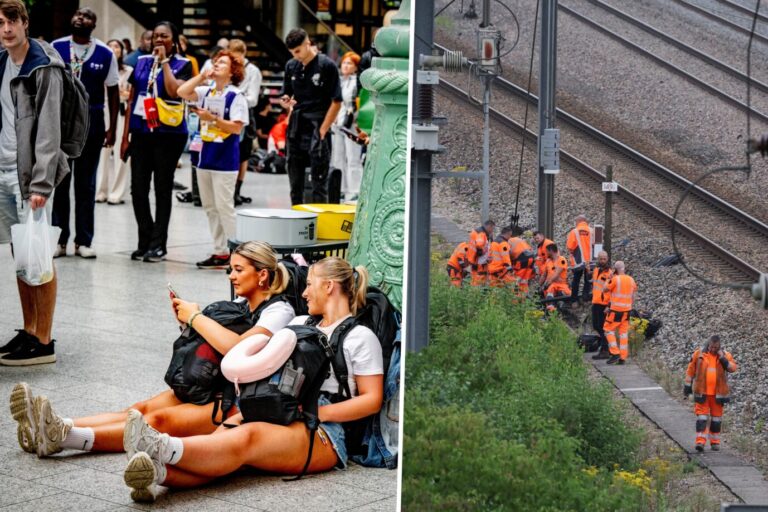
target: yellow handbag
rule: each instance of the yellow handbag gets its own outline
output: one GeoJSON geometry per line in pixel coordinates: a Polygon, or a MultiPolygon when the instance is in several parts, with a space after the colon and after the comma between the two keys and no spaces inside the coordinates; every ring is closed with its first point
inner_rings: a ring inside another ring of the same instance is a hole
{"type": "Polygon", "coordinates": [[[184,102],[175,102],[167,101],[157,97],[156,102],[158,112],[158,116],[161,123],[168,126],[175,127],[179,126],[182,122],[184,118],[184,102]]]}

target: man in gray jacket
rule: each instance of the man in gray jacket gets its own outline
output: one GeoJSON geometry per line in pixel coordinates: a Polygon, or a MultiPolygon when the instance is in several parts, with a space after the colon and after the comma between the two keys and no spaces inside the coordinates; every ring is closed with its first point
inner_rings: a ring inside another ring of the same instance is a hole
{"type": "MultiPolygon", "coordinates": [[[[39,209],[43,210],[50,220],[51,198],[54,188],[69,171],[66,155],[61,149],[60,114],[63,92],[63,76],[64,64],[55,50],[46,43],[27,38],[29,18],[22,0],[0,0],[0,36],[3,48],[0,52],[0,243],[10,242],[10,225],[25,222],[26,216],[39,209]]],[[[54,342],[51,338],[51,328],[56,299],[57,281],[54,273],[54,280],[39,286],[32,286],[21,280],[17,280],[25,327],[4,346],[0,347],[0,364],[17,366],[55,362],[54,342]]]]}

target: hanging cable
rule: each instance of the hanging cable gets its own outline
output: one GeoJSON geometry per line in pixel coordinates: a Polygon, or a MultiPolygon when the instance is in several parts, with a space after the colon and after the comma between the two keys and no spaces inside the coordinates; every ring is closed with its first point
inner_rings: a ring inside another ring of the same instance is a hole
{"type": "Polygon", "coordinates": [[[699,182],[714,174],[722,172],[735,171],[746,173],[746,179],[749,178],[751,171],[751,160],[749,142],[751,139],[751,57],[752,43],[754,38],[761,0],[756,3],[748,45],[747,54],[747,132],[746,136],[747,140],[748,148],[746,152],[746,166],[726,166],[717,168],[707,172],[690,184],[685,190],[676,206],[672,220],[671,235],[673,250],[675,255],[686,270],[697,279],[710,285],[735,289],[752,289],[752,284],[719,283],[709,279],[692,270],[686,263],[676,244],[676,227],[678,223],[677,218],[680,209],[685,200],[692,190],[697,187],[699,182]]]}
{"type": "MultiPolygon", "coordinates": [[[[500,0],[494,0],[506,9],[512,17],[516,27],[516,36],[514,41],[511,47],[504,53],[499,55],[497,58],[499,60],[504,57],[511,53],[517,45],[519,41],[520,37],[520,27],[519,22],[514,12],[504,3],[500,0]]],[[[537,4],[537,13],[538,11],[538,2],[537,4]]]]}
{"type": "MultiPolygon", "coordinates": [[[[511,223],[513,227],[517,227],[519,219],[518,212],[519,200],[521,185],[524,152],[529,108],[530,102],[526,101],[524,120],[521,139],[520,161],[518,175],[518,181],[516,193],[514,213],[511,218],[511,223]]],[[[529,97],[532,80],[532,71],[535,49],[539,14],[540,0],[537,0],[535,19],[531,50],[531,54],[529,64],[529,77],[526,92],[529,97]]]]}

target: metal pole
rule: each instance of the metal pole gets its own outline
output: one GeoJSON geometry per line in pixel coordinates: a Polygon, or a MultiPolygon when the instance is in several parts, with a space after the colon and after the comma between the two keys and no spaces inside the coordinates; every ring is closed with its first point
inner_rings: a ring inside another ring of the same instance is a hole
{"type": "Polygon", "coordinates": [[[537,184],[537,191],[538,227],[546,237],[552,239],[554,235],[554,202],[555,176],[551,174],[545,174],[541,159],[541,140],[545,129],[554,128],[555,122],[555,96],[556,58],[557,0],[542,0],[540,71],[539,96],[540,100],[538,108],[539,122],[539,168],[537,184]]]}
{"type": "Polygon", "coordinates": [[[480,26],[482,28],[488,27],[490,24],[490,0],[483,0],[483,15],[482,22],[480,26]]]}
{"type": "Polygon", "coordinates": [[[283,0],[282,33],[283,31],[282,38],[285,38],[290,30],[296,28],[300,28],[300,16],[298,0],[283,0]]]}
{"type": "MultiPolygon", "coordinates": [[[[605,217],[604,221],[605,223],[603,241],[603,250],[607,252],[612,261],[611,244],[612,222],[612,206],[613,192],[606,192],[605,205],[605,217]]],[[[613,173],[612,166],[609,164],[606,168],[605,178],[606,176],[606,182],[613,182],[613,173]]]]}
{"type": "Polygon", "coordinates": [[[483,129],[483,157],[482,166],[483,172],[481,218],[481,222],[485,222],[489,217],[489,189],[490,181],[489,177],[490,157],[490,118],[489,111],[492,76],[483,74],[482,78],[484,86],[483,107],[483,118],[484,122],[483,129]]]}
{"type": "MultiPolygon", "coordinates": [[[[407,266],[406,325],[405,336],[407,351],[416,352],[428,345],[429,339],[430,244],[431,206],[431,153],[412,150],[411,157],[409,216],[407,266]]],[[[433,35],[434,0],[417,0],[415,4],[414,28],[415,34],[412,58],[417,59],[419,55],[430,55],[432,51],[433,35]]],[[[418,112],[419,87],[416,83],[417,66],[413,66],[413,73],[411,84],[416,87],[412,94],[412,113],[418,112]]]]}

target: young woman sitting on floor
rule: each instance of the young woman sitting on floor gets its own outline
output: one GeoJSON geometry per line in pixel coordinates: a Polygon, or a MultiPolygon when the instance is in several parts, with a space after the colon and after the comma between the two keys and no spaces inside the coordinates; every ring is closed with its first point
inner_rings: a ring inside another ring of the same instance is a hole
{"type": "MultiPolygon", "coordinates": [[[[10,398],[11,412],[18,425],[18,439],[22,449],[42,457],[68,449],[104,452],[123,452],[123,437],[129,410],[136,410],[145,415],[145,420],[159,430],[177,436],[208,434],[214,431],[217,426],[212,422],[213,402],[203,405],[184,403],[169,389],[153,397],[135,404],[123,411],[73,419],[63,418],[55,414],[48,399],[44,396],[33,397],[28,385],[22,382],[15,385],[10,398]]],[[[285,291],[290,276],[269,244],[262,242],[247,242],[240,245],[232,255],[232,270],[229,277],[236,294],[248,302],[249,309],[252,313],[262,304],[285,291]]],[[[253,327],[242,334],[237,334],[200,313],[198,304],[174,298],[173,308],[178,321],[193,327],[218,353],[225,354],[240,341],[254,334],[264,334],[269,336],[283,328],[295,317],[294,309],[287,300],[277,300],[266,306],[254,320],[253,327]]],[[[238,412],[232,407],[230,414],[238,412]]]]}
{"type": "MultiPolygon", "coordinates": [[[[124,477],[127,485],[132,488],[131,497],[137,501],[155,501],[158,483],[168,487],[195,487],[231,473],[245,465],[269,472],[284,474],[299,474],[305,466],[310,442],[306,426],[301,420],[285,426],[261,422],[242,423],[234,428],[221,427],[212,434],[189,437],[174,437],[160,433],[146,423],[140,413],[131,411],[126,429],[125,448],[130,458],[124,477]]],[[[383,394],[383,367],[381,345],[375,334],[366,327],[359,325],[352,328],[344,339],[343,350],[349,371],[348,383],[353,398],[332,405],[325,395],[321,394],[319,411],[320,427],[315,435],[314,448],[308,470],[312,473],[327,471],[335,467],[346,467],[347,459],[343,423],[366,417],[381,410],[383,394]]],[[[365,304],[368,276],[364,267],[352,268],[345,260],[330,256],[310,267],[304,295],[310,315],[321,317],[317,327],[329,337],[339,325],[365,304]]],[[[337,392],[340,385],[331,371],[320,390],[328,395],[337,392]]],[[[239,414],[228,419],[227,424],[239,424],[243,419],[239,414]]],[[[304,316],[293,320],[290,324],[304,324],[308,317],[304,316]]]]}

